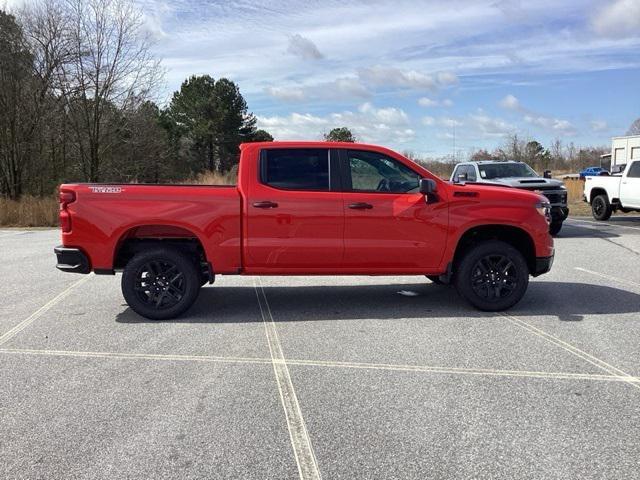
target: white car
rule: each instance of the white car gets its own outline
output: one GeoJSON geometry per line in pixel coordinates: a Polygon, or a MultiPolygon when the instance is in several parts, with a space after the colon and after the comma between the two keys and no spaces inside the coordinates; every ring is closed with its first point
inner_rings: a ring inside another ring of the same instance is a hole
{"type": "Polygon", "coordinates": [[[614,211],[619,210],[626,213],[630,211],[640,211],[640,160],[633,160],[625,166],[622,174],[591,176],[585,178],[584,198],[591,206],[593,217],[597,220],[608,220],[614,211]]]}

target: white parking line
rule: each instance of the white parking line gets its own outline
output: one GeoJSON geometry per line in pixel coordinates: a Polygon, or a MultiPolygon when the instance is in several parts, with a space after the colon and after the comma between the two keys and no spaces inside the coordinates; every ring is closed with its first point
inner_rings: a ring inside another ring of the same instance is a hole
{"type": "Polygon", "coordinates": [[[598,272],[583,268],[579,267],[574,267],[574,269],[583,272],[591,274],[617,283],[630,285],[636,287],[640,287],[640,283],[637,283],[630,280],[625,280],[612,276],[598,272]]]}
{"type": "Polygon", "coordinates": [[[614,376],[621,377],[624,381],[637,388],[640,389],[640,385],[637,381],[637,378],[586,352],[546,332],[541,329],[513,316],[505,314],[499,314],[504,318],[526,330],[538,336],[584,360],[600,369],[605,371],[614,376]]]}
{"type": "Polygon", "coordinates": [[[282,403],[284,409],[293,450],[301,480],[314,479],[320,479],[321,477],[316,458],[295,391],[283,353],[274,320],[263,288],[259,278],[254,285],[265,329],[275,375],[282,403]]]}
{"type": "Polygon", "coordinates": [[[2,335],[0,338],[0,345],[4,344],[32,323],[43,314],[63,299],[77,286],[85,282],[89,279],[89,275],[88,275],[72,284],[63,291],[37,310],[27,318],[2,335]]]}

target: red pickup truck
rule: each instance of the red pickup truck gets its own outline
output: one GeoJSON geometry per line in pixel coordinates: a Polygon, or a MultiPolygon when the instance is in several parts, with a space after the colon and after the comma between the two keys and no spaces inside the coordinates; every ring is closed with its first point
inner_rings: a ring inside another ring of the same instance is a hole
{"type": "Polygon", "coordinates": [[[110,184],[65,184],[60,187],[60,219],[63,245],[55,248],[58,269],[69,272],[111,274],[122,270],[122,292],[128,304],[136,313],[151,319],[170,319],[183,313],[193,304],[201,287],[219,275],[424,275],[436,283],[454,283],[461,296],[480,310],[497,311],[511,307],[524,296],[530,276],[537,276],[550,270],[554,255],[553,241],[549,234],[549,203],[537,193],[502,187],[467,183],[453,184],[439,179],[419,165],[386,148],[363,144],[316,142],[271,142],[242,144],[237,186],[110,184]]]}

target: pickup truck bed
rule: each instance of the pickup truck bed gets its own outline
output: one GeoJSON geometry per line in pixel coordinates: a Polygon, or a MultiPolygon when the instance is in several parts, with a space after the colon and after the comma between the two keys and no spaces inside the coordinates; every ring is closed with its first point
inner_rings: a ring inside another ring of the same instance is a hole
{"type": "Polygon", "coordinates": [[[483,185],[454,185],[440,180],[425,169],[389,149],[370,145],[316,142],[271,142],[242,145],[237,186],[138,185],[134,184],[67,184],[60,186],[62,246],[56,248],[59,269],[72,272],[106,274],[123,271],[123,293],[132,309],[150,318],[171,318],[185,311],[196,297],[201,284],[214,281],[215,275],[234,274],[286,275],[341,274],[421,274],[443,283],[454,282],[464,298],[477,307],[489,310],[509,308],[523,296],[529,276],[548,272],[554,256],[553,242],[549,235],[549,204],[536,193],[483,185]]]}

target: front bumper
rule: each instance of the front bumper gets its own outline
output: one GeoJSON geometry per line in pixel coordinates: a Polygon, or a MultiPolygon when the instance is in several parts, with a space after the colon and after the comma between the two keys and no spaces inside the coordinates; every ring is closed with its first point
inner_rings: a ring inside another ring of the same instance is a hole
{"type": "Polygon", "coordinates": [[[535,277],[543,274],[549,272],[553,264],[554,260],[554,255],[547,257],[537,257],[535,264],[535,271],[530,274],[535,277]]]}
{"type": "Polygon", "coordinates": [[[568,207],[564,206],[551,206],[551,222],[562,222],[568,217],[569,211],[568,207]]]}
{"type": "Polygon", "coordinates": [[[57,259],[57,263],[56,268],[65,272],[88,274],[91,270],[89,260],[87,256],[79,249],[62,246],[58,246],[54,248],[57,259]]]}

